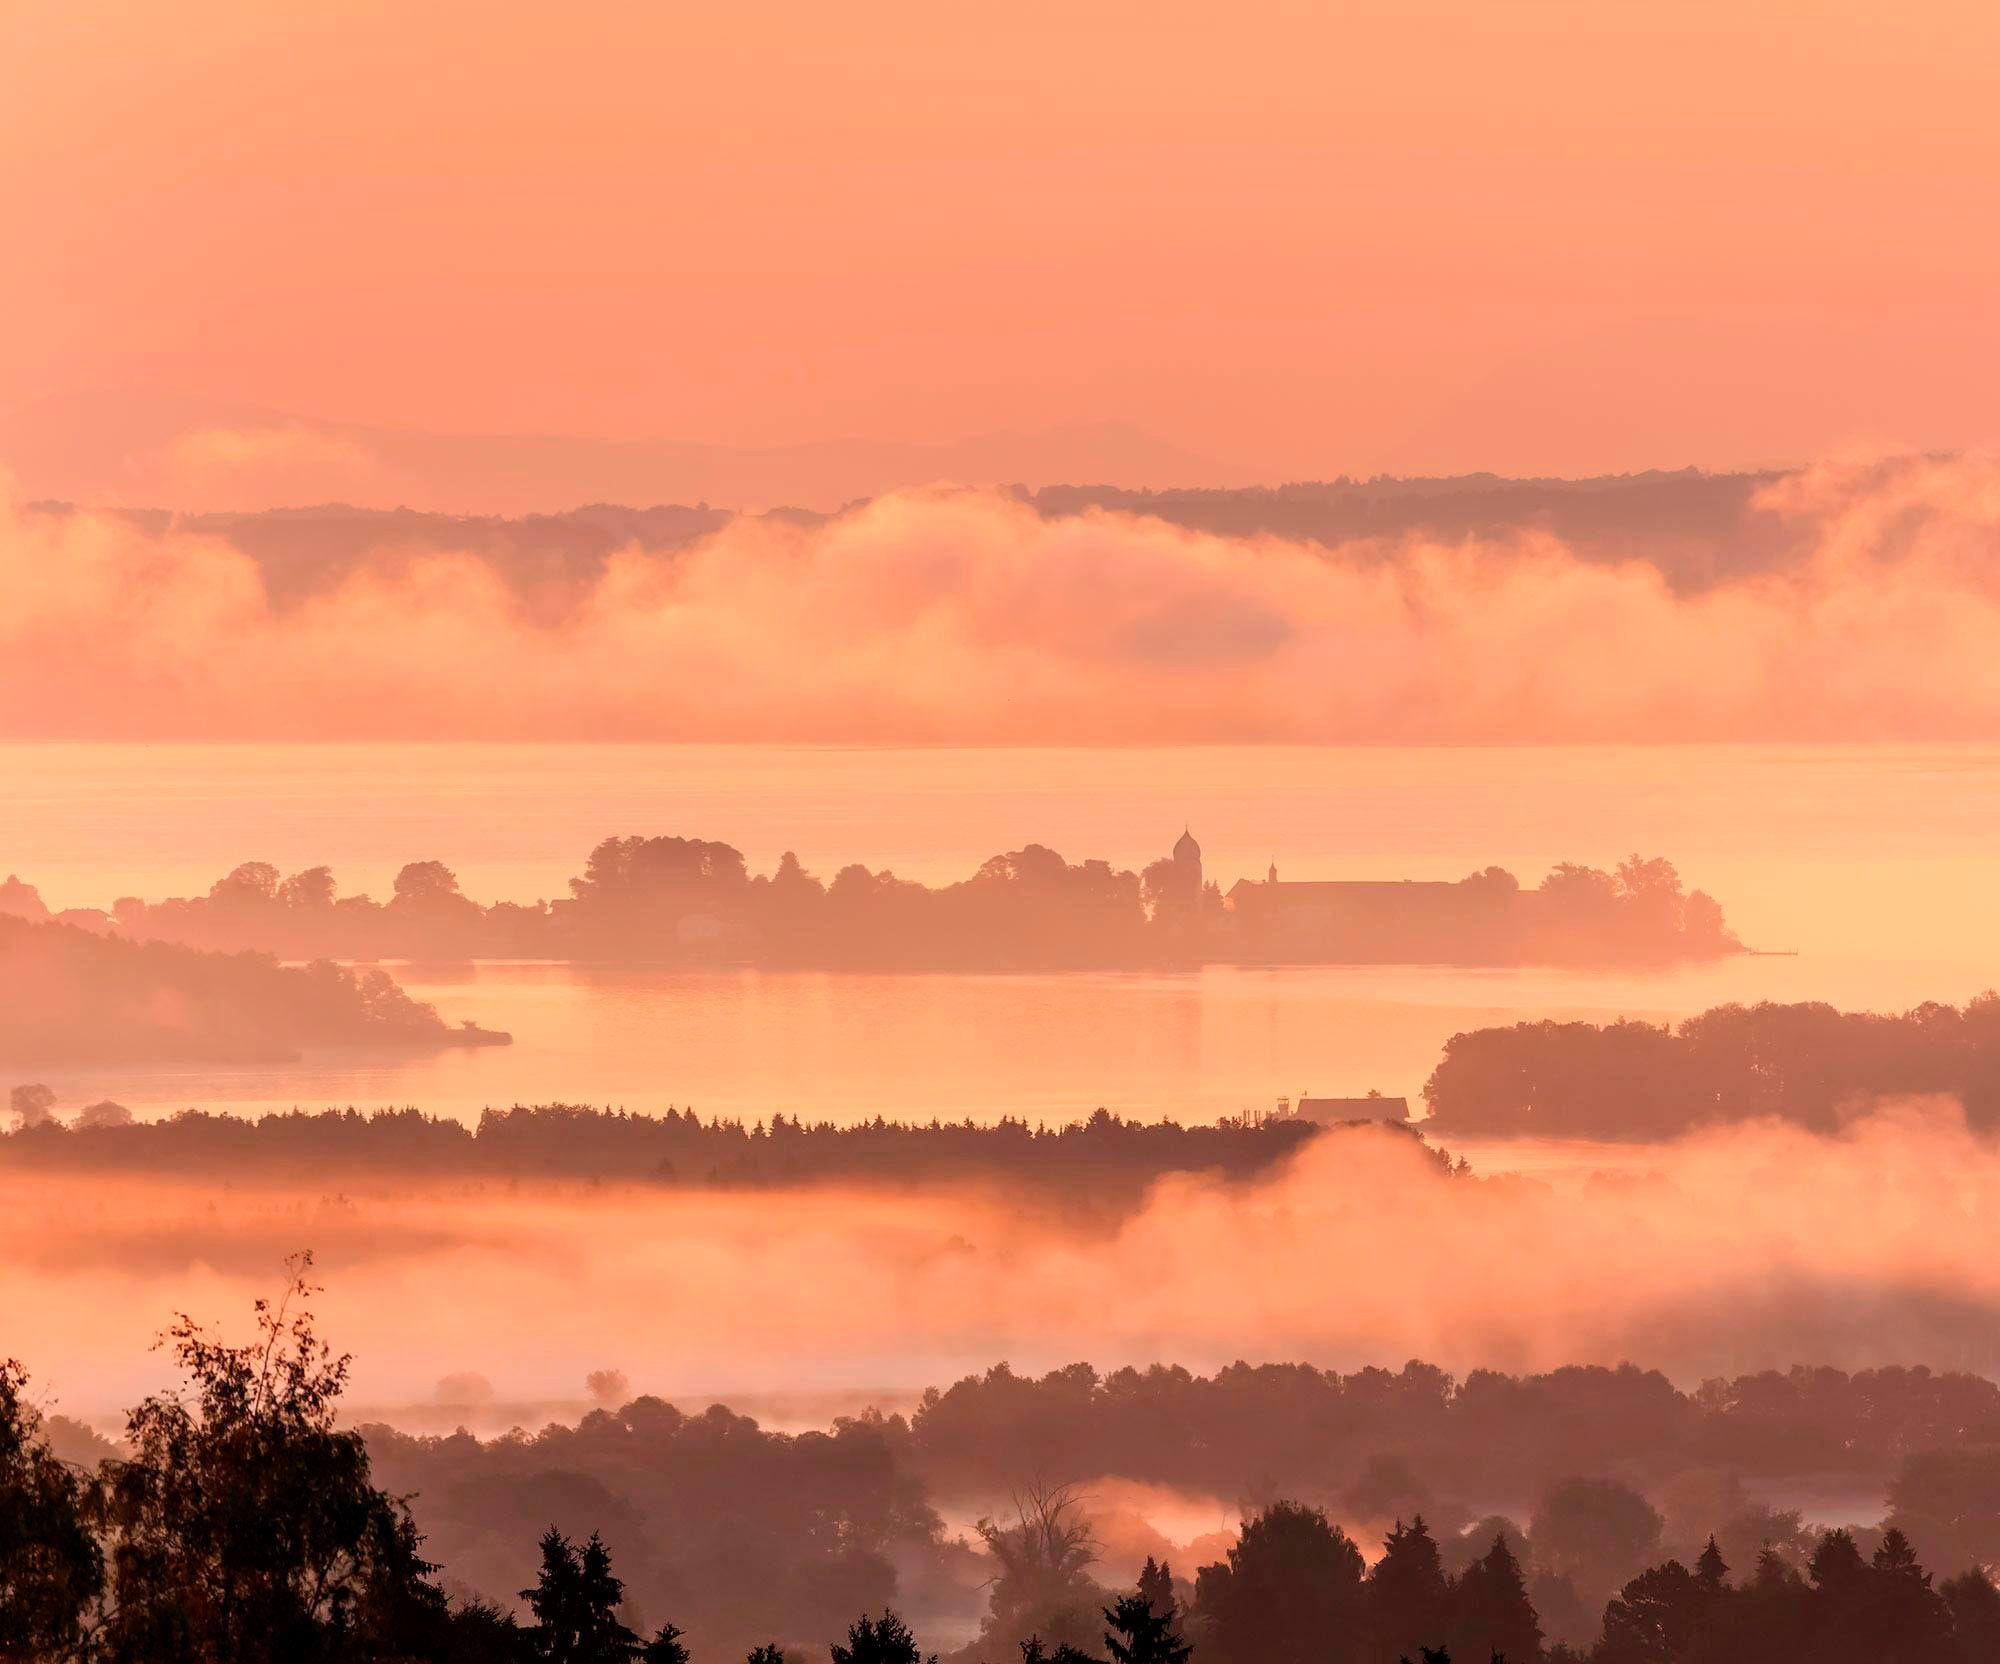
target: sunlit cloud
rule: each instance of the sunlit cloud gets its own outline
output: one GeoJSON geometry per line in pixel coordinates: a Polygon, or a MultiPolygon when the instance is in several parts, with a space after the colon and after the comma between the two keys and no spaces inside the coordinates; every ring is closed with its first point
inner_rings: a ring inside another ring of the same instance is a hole
{"type": "Polygon", "coordinates": [[[942,489],[888,496],[816,527],[743,519],[687,551],[624,550],[560,617],[536,611],[479,557],[449,551],[363,564],[331,591],[277,606],[251,559],[216,538],[144,531],[117,517],[7,512],[0,520],[0,733],[13,737],[670,739],[1119,743],[1161,741],[1504,742],[1991,737],[2000,733],[2000,572],[1989,556],[2000,524],[2000,462],[1973,459],[1827,464],[1774,487],[1769,505],[1799,523],[1808,552],[1786,570],[1676,595],[1652,564],[1584,561],[1550,537],[1320,546],[1207,535],[1124,514],[1045,518],[1003,494],[942,489]]]}

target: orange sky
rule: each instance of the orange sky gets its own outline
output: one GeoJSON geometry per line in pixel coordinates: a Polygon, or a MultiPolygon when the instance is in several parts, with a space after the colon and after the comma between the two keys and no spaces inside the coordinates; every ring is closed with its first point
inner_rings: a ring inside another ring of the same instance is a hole
{"type": "Polygon", "coordinates": [[[515,5],[427,0],[13,0],[0,11],[0,186],[11,256],[0,264],[0,406],[85,388],[157,387],[346,420],[453,430],[666,436],[755,445],[842,435],[930,438],[1085,420],[1131,420],[1203,454],[1280,473],[1476,468],[1555,471],[1804,458],[1860,440],[1945,448],[1994,440],[2000,280],[2000,9],[1987,0],[1798,3],[1187,0],[515,5]]]}

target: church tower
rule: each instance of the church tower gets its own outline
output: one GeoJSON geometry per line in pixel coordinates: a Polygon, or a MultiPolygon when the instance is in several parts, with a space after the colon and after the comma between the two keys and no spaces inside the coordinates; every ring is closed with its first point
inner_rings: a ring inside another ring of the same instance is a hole
{"type": "Polygon", "coordinates": [[[1191,893],[1199,895],[1202,885],[1202,858],[1200,846],[1193,838],[1190,831],[1184,826],[1184,832],[1174,845],[1171,854],[1176,864],[1187,871],[1190,880],[1189,887],[1191,893]]]}

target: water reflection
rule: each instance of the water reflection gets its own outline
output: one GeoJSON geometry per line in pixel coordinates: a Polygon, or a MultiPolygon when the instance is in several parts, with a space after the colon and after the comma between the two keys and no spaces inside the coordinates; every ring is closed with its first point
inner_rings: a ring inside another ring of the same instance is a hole
{"type": "Polygon", "coordinates": [[[412,1104],[470,1120],[486,1105],[574,1100],[656,1111],[672,1104],[754,1120],[778,1111],[848,1121],[872,1116],[1064,1119],[1102,1105],[1130,1116],[1191,1120],[1270,1107],[1279,1095],[1386,1093],[1416,1098],[1447,1036],[1460,1029],[1532,1018],[1674,1020],[1725,1000],[1829,998],[1841,1003],[1903,1006],[1930,997],[1963,999],[1974,989],[1940,985],[1937,967],[1818,956],[1738,959],[1653,972],[1602,973],[1388,966],[1026,975],[913,975],[679,970],[538,963],[414,964],[395,968],[406,985],[452,1020],[467,1016],[515,1035],[513,1047],[412,1056],[325,1050],[292,1065],[44,1067],[19,1076],[47,1080],[67,1106],[109,1096],[148,1116],[191,1106],[246,1112],[296,1106],[412,1104]]]}

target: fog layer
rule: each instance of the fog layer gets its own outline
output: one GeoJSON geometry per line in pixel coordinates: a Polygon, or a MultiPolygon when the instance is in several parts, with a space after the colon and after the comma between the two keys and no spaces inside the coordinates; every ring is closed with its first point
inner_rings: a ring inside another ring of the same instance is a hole
{"type": "Polygon", "coordinates": [[[1048,519],[1004,494],[940,491],[888,495],[820,526],[740,520],[686,551],[618,553],[575,605],[553,620],[475,555],[444,553],[363,565],[332,590],[274,606],[257,563],[223,542],[93,514],[0,513],[0,734],[13,737],[445,737],[1138,742],[1156,740],[1602,740],[1979,736],[2000,735],[2000,574],[1986,557],[2000,516],[2000,462],[1989,458],[1826,465],[1774,483],[1762,505],[1797,523],[1812,554],[1794,567],[1677,596],[1656,565],[1591,563],[1531,529],[1504,540],[1372,541],[1335,548],[1201,533],[1102,511],[1048,519]]]}
{"type": "Polygon", "coordinates": [[[588,1369],[622,1369],[636,1392],[934,1381],[1008,1357],[1019,1367],[1170,1359],[1200,1368],[1235,1358],[1526,1368],[1630,1358],[1686,1380],[1802,1361],[1853,1367],[1896,1361],[1990,1370],[2000,1353],[2000,1222],[1987,1204],[2000,1181],[2000,1149],[1968,1132],[1952,1106],[1918,1104],[1863,1117],[1834,1138],[1759,1123],[1656,1148],[1649,1165],[1562,1185],[1446,1176],[1406,1137],[1321,1140],[1273,1181],[1225,1186],[1193,1177],[1167,1178],[1120,1224],[1072,1227],[1060,1210],[1022,1210],[1009,1196],[958,1189],[664,1194],[604,1186],[371,1187],[340,1195],[5,1174],[0,1185],[16,1263],[0,1317],[8,1348],[81,1413],[130,1397],[143,1339],[175,1305],[218,1317],[272,1285],[281,1253],[310,1243],[327,1277],[327,1331],[358,1354],[356,1395],[376,1403],[425,1399],[447,1371],[480,1371],[502,1397],[571,1396],[588,1369]]]}

